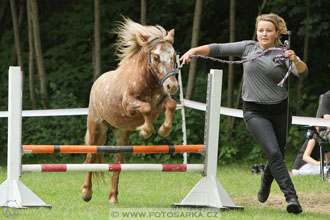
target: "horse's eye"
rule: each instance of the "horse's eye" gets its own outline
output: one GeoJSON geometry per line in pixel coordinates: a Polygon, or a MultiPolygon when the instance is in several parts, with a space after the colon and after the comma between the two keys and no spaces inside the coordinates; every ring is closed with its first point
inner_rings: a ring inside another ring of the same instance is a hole
{"type": "Polygon", "coordinates": [[[158,63],[160,63],[160,58],[158,57],[154,57],[154,61],[158,63]]]}

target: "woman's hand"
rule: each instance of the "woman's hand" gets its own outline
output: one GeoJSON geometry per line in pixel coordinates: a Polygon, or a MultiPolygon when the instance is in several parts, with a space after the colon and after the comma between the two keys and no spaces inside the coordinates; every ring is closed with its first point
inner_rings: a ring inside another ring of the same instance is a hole
{"type": "Polygon", "coordinates": [[[188,63],[191,61],[191,56],[194,55],[208,55],[210,51],[210,49],[208,45],[205,45],[201,46],[189,49],[179,60],[181,62],[182,60],[182,64],[181,65],[188,63]]]}
{"type": "Polygon", "coordinates": [[[296,70],[298,73],[303,73],[306,69],[307,67],[305,63],[297,56],[293,50],[287,50],[286,52],[285,50],[285,55],[288,56],[288,60],[292,61],[295,64],[296,70]]]}
{"type": "Polygon", "coordinates": [[[193,54],[194,56],[194,49],[192,48],[189,50],[183,55],[181,57],[179,60],[181,62],[183,63],[181,64],[186,64],[190,63],[191,57],[193,54]]]}
{"type": "Polygon", "coordinates": [[[292,62],[296,63],[300,62],[300,60],[293,50],[287,50],[286,52],[285,50],[285,55],[288,56],[288,60],[292,61],[292,62]]]}

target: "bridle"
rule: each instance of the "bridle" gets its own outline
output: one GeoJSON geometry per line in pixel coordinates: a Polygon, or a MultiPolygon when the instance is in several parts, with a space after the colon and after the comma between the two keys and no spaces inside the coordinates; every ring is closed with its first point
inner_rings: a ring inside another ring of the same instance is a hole
{"type": "Polygon", "coordinates": [[[178,72],[178,71],[179,67],[178,69],[177,64],[178,63],[174,62],[173,71],[168,73],[161,79],[158,78],[153,69],[151,65],[151,49],[148,53],[148,67],[150,71],[160,85],[162,85],[166,80],[167,79],[172,76],[177,76],[178,72]]]}

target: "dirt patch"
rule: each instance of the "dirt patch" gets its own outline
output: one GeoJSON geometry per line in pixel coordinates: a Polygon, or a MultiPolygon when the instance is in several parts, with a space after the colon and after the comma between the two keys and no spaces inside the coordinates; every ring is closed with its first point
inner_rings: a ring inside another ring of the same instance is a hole
{"type": "MultiPolygon", "coordinates": [[[[330,193],[321,193],[323,194],[310,193],[306,194],[298,193],[299,201],[302,207],[304,212],[318,213],[330,215],[330,193]]],[[[257,196],[251,197],[243,197],[233,198],[234,203],[244,206],[244,205],[249,206],[257,206],[261,208],[283,209],[285,210],[287,204],[283,195],[270,195],[266,203],[261,203],[257,200],[257,196]]]]}

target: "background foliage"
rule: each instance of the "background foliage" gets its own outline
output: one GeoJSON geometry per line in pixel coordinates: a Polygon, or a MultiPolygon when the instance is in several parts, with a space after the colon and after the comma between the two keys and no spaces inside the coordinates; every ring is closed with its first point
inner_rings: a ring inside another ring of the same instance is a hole
{"type": "MultiPolygon", "coordinates": [[[[94,20],[94,2],[90,0],[60,0],[54,1],[38,0],[41,39],[51,108],[70,108],[87,107],[90,89],[92,85],[93,75],[92,53],[94,20]]],[[[293,111],[297,102],[301,102],[304,110],[302,116],[314,116],[317,108],[318,96],[329,89],[329,60],[327,52],[330,48],[328,41],[330,30],[330,17],[328,10],[330,3],[326,0],[314,0],[311,4],[311,17],[306,19],[306,6],[304,0],[274,0],[267,3],[264,13],[272,12],[277,13],[287,21],[287,26],[292,32],[292,48],[302,57],[304,36],[308,30],[311,38],[309,60],[309,75],[305,81],[302,100],[296,100],[296,88],[299,81],[292,76],[289,81],[290,100],[293,111]]],[[[22,144],[82,144],[86,127],[86,116],[81,116],[68,117],[24,118],[23,123],[22,144]]],[[[173,28],[176,30],[175,47],[178,53],[183,54],[190,46],[193,17],[195,2],[186,0],[148,0],[147,23],[151,25],[159,24],[169,30],[173,28]]],[[[102,68],[103,72],[116,68],[117,62],[114,52],[113,44],[117,37],[111,32],[123,15],[139,22],[140,16],[140,1],[132,0],[118,1],[102,0],[101,5],[101,46],[102,68]]],[[[226,117],[221,116],[220,151],[219,156],[223,163],[234,160],[259,160],[264,157],[262,152],[248,133],[242,120],[236,120],[236,125],[231,136],[231,131],[226,121],[226,117]]],[[[229,36],[229,1],[204,0],[199,41],[199,45],[217,42],[228,42],[229,36]]],[[[14,38],[10,10],[6,10],[0,29],[0,111],[7,111],[8,77],[8,68],[11,64],[13,58],[14,38]]],[[[237,0],[236,9],[236,40],[242,40],[251,39],[254,31],[255,20],[261,0],[237,0]]],[[[207,77],[207,72],[212,68],[223,69],[225,74],[228,69],[228,65],[199,60],[193,100],[205,102],[207,77]]],[[[186,108],[188,143],[193,144],[203,143],[204,121],[204,113],[186,108]]],[[[162,139],[154,135],[147,140],[139,139],[137,133],[132,134],[131,144],[180,144],[182,140],[180,113],[176,113],[174,120],[174,128],[169,138],[162,139]]],[[[293,126],[289,138],[289,149],[294,155],[301,146],[303,142],[305,131],[303,127],[293,126]]],[[[0,118],[0,164],[5,164],[7,149],[7,122],[6,118],[0,118]]],[[[25,70],[28,64],[28,39],[26,19],[24,20],[20,34],[25,70]]],[[[135,155],[128,158],[146,160],[163,158],[181,159],[180,155],[135,155]]],[[[30,155],[26,158],[32,160],[36,159],[47,160],[69,159],[76,156],[65,155],[35,156],[30,155]]],[[[235,95],[238,95],[238,87],[241,76],[241,66],[235,66],[235,95]]],[[[26,80],[23,109],[32,109],[28,94],[28,84],[26,80]]],[[[222,106],[226,106],[226,82],[223,86],[222,106]]],[[[187,77],[188,68],[186,65],[183,69],[184,90],[187,77]]],[[[114,144],[114,138],[110,132],[107,144],[114,144]]],[[[40,100],[40,89],[36,83],[37,95],[40,100]]],[[[199,159],[199,155],[190,155],[192,160],[199,159]]],[[[162,116],[156,123],[156,129],[161,123],[162,116]]],[[[228,81],[224,73],[224,82],[228,81]]],[[[37,83],[38,77],[36,73],[35,78],[37,83]]]]}

